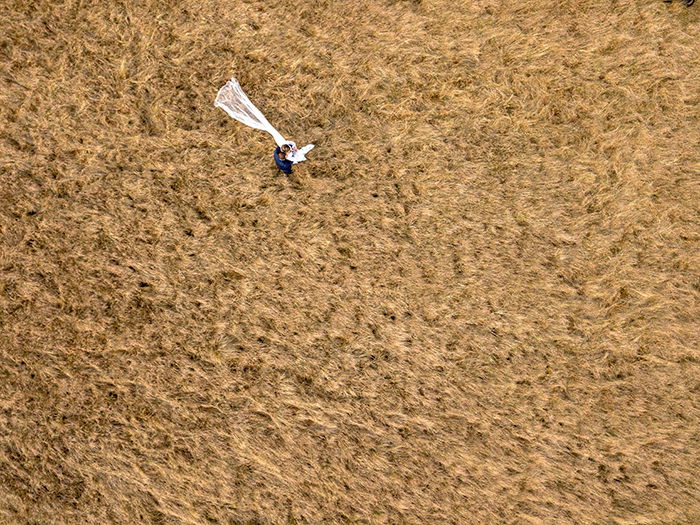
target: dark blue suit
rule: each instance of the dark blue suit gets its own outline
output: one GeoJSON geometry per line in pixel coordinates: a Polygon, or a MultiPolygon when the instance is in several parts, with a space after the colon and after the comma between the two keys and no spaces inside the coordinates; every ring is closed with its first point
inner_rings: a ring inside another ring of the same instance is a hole
{"type": "Polygon", "coordinates": [[[282,151],[278,145],[274,153],[274,159],[277,166],[283,173],[288,174],[292,174],[292,168],[293,162],[289,160],[283,160],[279,158],[279,153],[282,151]]]}

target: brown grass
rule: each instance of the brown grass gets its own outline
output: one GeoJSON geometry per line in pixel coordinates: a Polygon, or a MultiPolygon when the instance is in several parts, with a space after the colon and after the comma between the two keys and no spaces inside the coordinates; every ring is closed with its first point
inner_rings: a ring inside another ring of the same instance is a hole
{"type": "Polygon", "coordinates": [[[693,524],[700,522],[700,213],[700,11],[658,1],[318,1],[4,1],[0,15],[0,524],[532,523],[693,524]],[[234,73],[253,100],[283,135],[318,146],[290,180],[274,170],[271,137],[234,122],[212,105],[217,89],[234,73]]]}

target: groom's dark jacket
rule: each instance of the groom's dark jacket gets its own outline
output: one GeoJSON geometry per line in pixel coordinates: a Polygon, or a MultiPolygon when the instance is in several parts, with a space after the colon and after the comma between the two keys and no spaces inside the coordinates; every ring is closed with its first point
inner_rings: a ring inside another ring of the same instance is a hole
{"type": "Polygon", "coordinates": [[[279,154],[282,151],[278,145],[274,153],[274,159],[277,166],[283,173],[288,174],[292,174],[292,169],[293,161],[280,159],[279,154]]]}

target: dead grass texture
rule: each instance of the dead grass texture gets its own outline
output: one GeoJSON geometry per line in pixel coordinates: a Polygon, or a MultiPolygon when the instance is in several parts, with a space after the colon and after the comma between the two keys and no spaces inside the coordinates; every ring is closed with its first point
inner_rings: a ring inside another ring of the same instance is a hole
{"type": "Polygon", "coordinates": [[[700,522],[699,210],[700,56],[698,9],[655,1],[378,1],[14,1],[0,6],[0,522],[11,524],[157,523],[161,524],[394,523],[417,524],[692,524],[700,522]],[[300,143],[316,142],[309,160],[287,179],[274,170],[270,136],[237,123],[212,106],[216,90],[233,74],[278,130],[300,143]]]}

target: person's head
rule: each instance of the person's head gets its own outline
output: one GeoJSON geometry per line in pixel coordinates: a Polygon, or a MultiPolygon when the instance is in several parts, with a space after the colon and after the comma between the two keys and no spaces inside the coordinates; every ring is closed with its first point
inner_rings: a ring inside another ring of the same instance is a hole
{"type": "Polygon", "coordinates": [[[285,144],[281,146],[281,150],[285,155],[292,150],[288,144],[285,144]]]}
{"type": "Polygon", "coordinates": [[[281,151],[278,156],[281,160],[285,160],[286,158],[286,153],[283,151],[281,151]]]}

